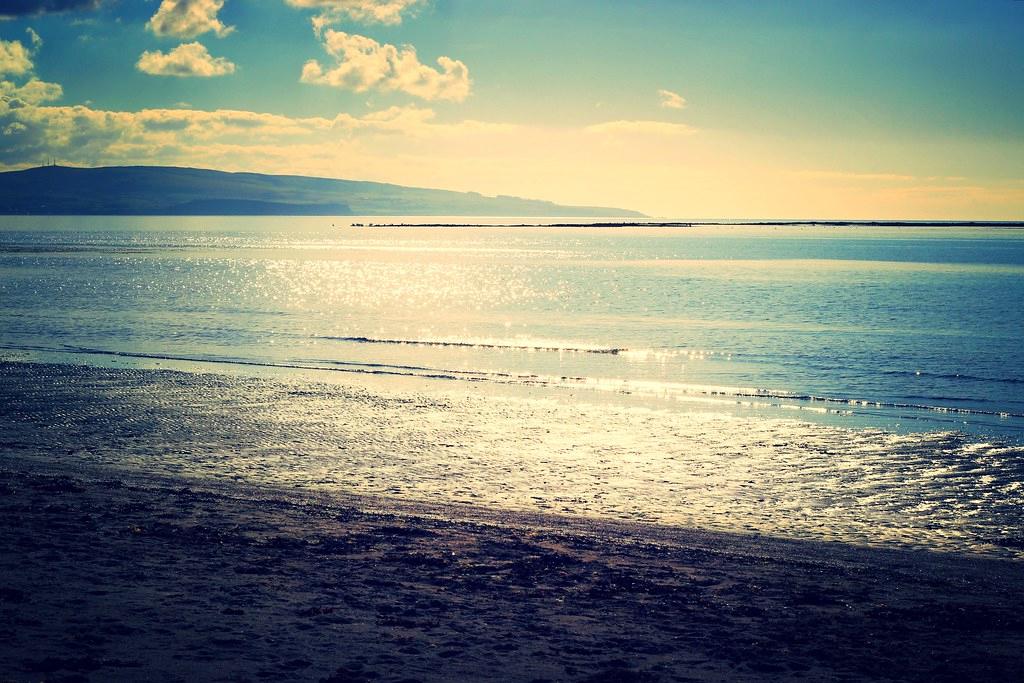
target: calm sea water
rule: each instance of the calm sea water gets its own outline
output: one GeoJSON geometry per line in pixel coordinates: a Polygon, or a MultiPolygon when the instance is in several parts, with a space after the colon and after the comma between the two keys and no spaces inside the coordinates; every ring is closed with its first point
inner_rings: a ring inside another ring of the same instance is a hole
{"type": "MultiPolygon", "coordinates": [[[[682,424],[716,430],[725,442],[764,425],[800,424],[803,441],[819,445],[786,458],[790,468],[828,451],[836,461],[907,474],[907,462],[924,457],[916,485],[938,487],[974,511],[997,500],[1000,511],[984,534],[1019,534],[1024,423],[1024,229],[957,227],[781,227],[727,226],[680,228],[358,228],[347,220],[316,218],[5,218],[0,221],[0,342],[5,357],[85,363],[207,361],[256,373],[285,365],[343,375],[408,376],[470,393],[528,391],[532,400],[589,401],[661,411],[676,432],[647,428],[633,441],[647,453],[664,452],[682,424]],[[931,483],[946,462],[968,484],[931,483]]],[[[922,498],[910,494],[886,514],[906,515],[922,498]]],[[[642,492],[667,510],[672,498],[648,487],[642,492]]],[[[945,534],[965,520],[962,509],[942,523],[945,534]]],[[[655,519],[704,523],[705,518],[665,514],[655,519]]]]}

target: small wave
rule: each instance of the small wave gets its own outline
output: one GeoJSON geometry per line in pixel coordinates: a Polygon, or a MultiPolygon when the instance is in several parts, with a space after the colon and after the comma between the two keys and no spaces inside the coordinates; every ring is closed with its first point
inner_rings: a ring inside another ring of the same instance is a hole
{"type": "Polygon", "coordinates": [[[795,392],[765,388],[759,388],[654,382],[633,382],[626,380],[598,380],[587,378],[577,378],[588,386],[600,389],[667,396],[699,396],[732,399],[757,399],[792,402],[786,406],[774,404],[778,407],[795,406],[813,412],[828,410],[839,412],[861,409],[871,409],[924,411],[939,414],[990,416],[1002,418],[1024,418],[1024,413],[996,410],[905,402],[876,400],[795,392]],[[824,404],[824,408],[813,404],[824,404]]]}
{"type": "Polygon", "coordinates": [[[523,374],[354,361],[305,359],[288,361],[266,361],[242,358],[117,351],[70,345],[54,348],[0,344],[0,348],[65,353],[78,353],[133,358],[306,370],[334,371],[348,373],[523,385],[545,386],[555,388],[584,388],[599,391],[682,400],[718,403],[741,403],[816,412],[843,414],[858,410],[906,410],[937,415],[980,416],[997,417],[1001,419],[1024,418],[1024,413],[985,409],[819,395],[761,388],[690,384],[588,377],[523,374]]]}
{"type": "Polygon", "coordinates": [[[376,338],[357,336],[321,336],[320,339],[353,343],[403,345],[489,349],[500,349],[534,351],[545,351],[617,355],[629,350],[625,348],[582,345],[563,345],[555,343],[538,342],[534,343],[499,340],[400,339],[376,338]]]}
{"type": "Polygon", "coordinates": [[[965,415],[981,415],[1005,417],[1024,417],[1024,413],[1016,413],[1003,411],[951,406],[944,406],[918,403],[883,401],[877,401],[865,399],[782,392],[774,392],[770,390],[757,390],[751,394],[740,393],[736,395],[745,396],[764,397],[847,405],[853,407],[896,409],[906,409],[965,415]]]}
{"type": "Polygon", "coordinates": [[[113,246],[86,244],[62,243],[36,244],[15,244],[0,244],[0,253],[9,254],[65,254],[94,253],[139,254],[151,252],[155,250],[147,246],[127,246],[123,245],[113,246]]]}
{"type": "Polygon", "coordinates": [[[1013,385],[1024,384],[1024,378],[1014,377],[991,377],[981,376],[959,373],[942,373],[914,370],[890,370],[879,373],[887,376],[908,377],[923,377],[935,379],[944,379],[1009,384],[1013,385]]]}

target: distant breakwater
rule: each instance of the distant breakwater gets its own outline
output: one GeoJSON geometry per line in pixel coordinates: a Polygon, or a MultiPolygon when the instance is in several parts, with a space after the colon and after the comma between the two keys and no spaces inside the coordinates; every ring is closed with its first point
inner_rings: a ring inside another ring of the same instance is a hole
{"type": "Polygon", "coordinates": [[[637,227],[643,228],[661,227],[684,228],[706,226],[738,226],[790,227],[809,226],[840,227],[970,227],[1003,228],[1024,228],[1024,221],[868,221],[846,220],[804,220],[782,221],[771,220],[767,221],[747,221],[741,222],[729,221],[655,222],[641,221],[532,223],[436,223],[432,222],[414,223],[352,223],[350,227],[385,228],[414,228],[425,227],[448,228],[479,227],[508,228],[608,228],[637,227]]]}

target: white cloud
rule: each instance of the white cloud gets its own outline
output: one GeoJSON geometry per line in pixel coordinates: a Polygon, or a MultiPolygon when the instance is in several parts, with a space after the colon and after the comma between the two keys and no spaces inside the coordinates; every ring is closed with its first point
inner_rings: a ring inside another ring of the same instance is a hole
{"type": "MultiPolygon", "coordinates": [[[[4,79],[0,81],[0,115],[16,110],[31,108],[43,103],[59,99],[64,94],[59,84],[42,81],[32,76],[33,65],[31,57],[42,44],[42,40],[32,28],[26,29],[33,48],[28,49],[19,41],[0,41],[0,76],[19,77],[27,77],[28,81],[19,86],[13,81],[4,79]]],[[[0,125],[4,136],[15,135],[26,127],[18,121],[2,121],[0,125]]]]}
{"type": "Polygon", "coordinates": [[[674,136],[691,135],[698,130],[685,124],[645,120],[617,120],[591,125],[585,128],[586,132],[594,134],[619,135],[643,135],[674,136]]]}
{"type": "Polygon", "coordinates": [[[387,24],[393,25],[401,23],[403,13],[423,4],[426,0],[285,0],[291,7],[322,10],[325,14],[320,20],[324,23],[344,17],[358,22],[387,24]]]}
{"type": "Polygon", "coordinates": [[[157,36],[170,36],[187,39],[212,31],[217,35],[222,37],[233,31],[234,27],[225,26],[216,16],[224,4],[224,0],[162,0],[157,11],[145,26],[157,36]]]}
{"type": "Polygon", "coordinates": [[[214,77],[233,73],[236,68],[235,64],[222,57],[213,58],[204,46],[196,41],[180,45],[166,54],[160,51],[145,51],[140,57],[136,65],[139,71],[152,75],[184,77],[214,77]]]}
{"type": "Polygon", "coordinates": [[[31,54],[19,40],[12,41],[0,40],[0,75],[10,74],[11,75],[22,75],[32,70],[33,66],[30,56],[31,54]]]}
{"type": "Polygon", "coordinates": [[[29,36],[32,47],[33,52],[38,50],[43,44],[43,40],[35,30],[30,27],[26,28],[26,32],[29,36]]]}
{"type": "Polygon", "coordinates": [[[9,108],[16,108],[35,105],[59,99],[63,93],[62,87],[58,84],[43,81],[33,78],[20,87],[10,81],[0,81],[0,111],[9,108]]]}
{"type": "Polygon", "coordinates": [[[687,103],[685,99],[680,95],[671,91],[663,89],[659,89],[657,93],[661,99],[660,106],[664,108],[677,109],[682,109],[686,107],[687,103]]]}
{"type": "Polygon", "coordinates": [[[413,46],[398,47],[380,43],[368,37],[328,29],[323,37],[325,51],[338,60],[336,66],[324,68],[317,60],[310,60],[304,65],[300,80],[305,83],[325,85],[362,92],[370,90],[401,91],[428,100],[444,99],[458,101],[464,100],[470,92],[469,70],[463,62],[442,56],[437,59],[439,70],[421,63],[413,46]]]}

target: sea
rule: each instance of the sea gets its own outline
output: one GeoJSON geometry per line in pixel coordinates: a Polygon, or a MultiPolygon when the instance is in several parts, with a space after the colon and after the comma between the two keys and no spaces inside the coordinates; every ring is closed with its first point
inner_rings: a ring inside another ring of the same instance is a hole
{"type": "Polygon", "coordinates": [[[161,369],[368,387],[382,395],[417,396],[417,426],[341,405],[347,444],[288,444],[288,467],[241,468],[261,454],[239,450],[216,465],[277,483],[500,508],[946,551],[1024,556],[1024,228],[1003,226],[941,225],[702,224],[550,227],[557,219],[429,217],[4,217],[0,219],[0,359],[28,362],[161,369]]]}

